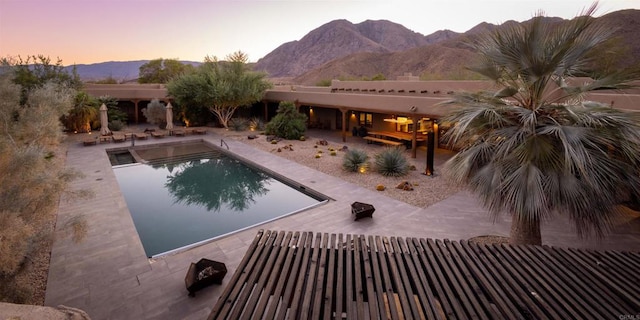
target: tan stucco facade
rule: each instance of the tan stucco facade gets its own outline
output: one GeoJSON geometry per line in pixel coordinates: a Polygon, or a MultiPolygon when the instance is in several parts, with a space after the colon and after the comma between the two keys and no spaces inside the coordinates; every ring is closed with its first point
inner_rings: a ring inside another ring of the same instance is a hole
{"type": "MultiPolygon", "coordinates": [[[[409,75],[394,81],[345,81],[333,80],[330,87],[296,86],[278,86],[266,91],[263,100],[265,121],[269,112],[270,106],[282,101],[293,101],[301,112],[305,112],[309,117],[310,124],[316,124],[324,128],[342,130],[344,141],[352,127],[360,123],[354,118],[361,113],[369,113],[374,114],[372,128],[387,130],[393,129],[393,125],[383,122],[384,118],[392,115],[410,118],[415,123],[422,118],[437,119],[448,113],[449,109],[441,104],[451,98],[452,94],[457,91],[475,91],[496,89],[491,81],[419,81],[409,75]]],[[[122,101],[133,101],[135,105],[136,123],[138,122],[138,102],[159,99],[167,102],[171,100],[164,85],[156,84],[133,84],[109,85],[87,84],[84,89],[93,96],[110,95],[122,101]]],[[[585,95],[585,100],[597,101],[610,104],[615,108],[628,111],[640,111],[640,89],[632,89],[624,92],[604,91],[585,95]]],[[[412,148],[415,155],[415,141],[412,148]]]]}

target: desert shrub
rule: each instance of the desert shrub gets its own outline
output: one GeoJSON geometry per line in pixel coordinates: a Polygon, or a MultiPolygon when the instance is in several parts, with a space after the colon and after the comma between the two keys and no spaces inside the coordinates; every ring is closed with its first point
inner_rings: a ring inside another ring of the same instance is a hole
{"type": "MultiPolygon", "coordinates": [[[[58,147],[63,135],[60,119],[76,106],[74,98],[78,97],[74,91],[51,83],[27,91],[25,105],[20,104],[21,88],[13,83],[12,74],[8,72],[0,75],[0,94],[3,98],[0,102],[0,118],[13,121],[0,121],[0,150],[2,154],[0,158],[0,242],[0,301],[21,303],[31,296],[30,288],[19,283],[17,275],[28,271],[27,259],[40,250],[44,244],[43,239],[54,236],[48,228],[50,218],[55,211],[62,195],[73,197],[75,192],[70,189],[71,183],[79,176],[79,172],[66,168],[61,158],[58,147]]],[[[82,102],[81,106],[89,105],[82,102]]]]}
{"type": "Polygon", "coordinates": [[[235,131],[243,131],[247,129],[249,125],[249,120],[248,120],[244,118],[234,118],[230,120],[230,128],[235,131]]]}
{"type": "Polygon", "coordinates": [[[111,129],[113,131],[119,131],[123,129],[125,125],[121,120],[114,120],[109,123],[109,129],[111,129]]]}
{"type": "Polygon", "coordinates": [[[409,169],[408,161],[401,148],[392,147],[390,148],[386,148],[381,152],[375,156],[375,170],[385,176],[394,176],[394,177],[406,175],[409,169]]]}
{"type": "Polygon", "coordinates": [[[344,156],[342,166],[347,171],[354,172],[358,172],[359,168],[366,163],[369,158],[365,151],[357,149],[353,149],[347,151],[344,156]]]}
{"type": "Polygon", "coordinates": [[[147,106],[147,107],[142,109],[143,114],[149,123],[157,125],[160,127],[166,126],[166,112],[165,105],[157,99],[153,99],[147,106]]]}
{"type": "Polygon", "coordinates": [[[317,82],[316,81],[316,86],[326,87],[330,87],[331,85],[331,79],[322,79],[317,82]]]}
{"type": "Polygon", "coordinates": [[[257,117],[253,117],[249,122],[249,128],[255,131],[262,131],[265,129],[265,125],[263,120],[257,117]]]}
{"type": "Polygon", "coordinates": [[[277,115],[266,125],[266,135],[275,135],[287,139],[300,139],[304,134],[306,130],[306,126],[307,116],[297,111],[295,105],[291,102],[284,101],[280,103],[277,111],[277,115]]]}

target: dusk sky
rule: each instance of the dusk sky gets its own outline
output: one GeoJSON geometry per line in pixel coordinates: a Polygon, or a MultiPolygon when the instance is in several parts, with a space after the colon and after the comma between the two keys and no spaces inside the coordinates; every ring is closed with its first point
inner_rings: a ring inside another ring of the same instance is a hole
{"type": "MultiPolygon", "coordinates": [[[[203,61],[206,55],[222,58],[233,52],[240,50],[248,54],[250,61],[255,62],[284,43],[300,39],[310,31],[333,20],[344,19],[356,24],[366,20],[390,20],[425,36],[443,28],[463,33],[483,21],[496,24],[511,20],[522,21],[530,19],[538,10],[543,10],[545,15],[572,18],[591,5],[594,1],[570,0],[541,1],[535,0],[398,0],[325,0],[319,1],[267,0],[14,0],[0,0],[0,57],[10,57],[42,54],[49,57],[62,59],[64,65],[163,58],[197,61],[203,61]]],[[[623,9],[640,9],[640,0],[601,0],[596,16],[623,9]]]]}

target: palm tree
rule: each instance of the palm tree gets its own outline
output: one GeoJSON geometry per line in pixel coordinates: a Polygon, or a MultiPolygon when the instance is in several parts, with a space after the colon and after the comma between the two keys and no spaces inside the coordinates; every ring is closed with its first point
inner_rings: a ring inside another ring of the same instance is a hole
{"type": "Polygon", "coordinates": [[[477,195],[494,218],[504,211],[512,215],[510,244],[541,244],[540,224],[559,214],[567,215],[572,221],[579,236],[604,236],[624,210],[620,204],[640,197],[640,127],[638,115],[623,112],[605,104],[585,101],[585,94],[591,91],[629,88],[630,81],[637,78],[637,73],[625,69],[604,73],[597,68],[598,57],[591,54],[612,37],[612,29],[600,24],[592,15],[597,7],[593,5],[580,16],[562,23],[549,23],[540,13],[530,21],[486,35],[472,44],[481,57],[479,65],[473,70],[494,81],[497,88],[495,92],[458,93],[447,103],[455,108],[443,121],[452,125],[444,137],[461,151],[446,163],[446,171],[456,182],[466,185],[477,195]]]}

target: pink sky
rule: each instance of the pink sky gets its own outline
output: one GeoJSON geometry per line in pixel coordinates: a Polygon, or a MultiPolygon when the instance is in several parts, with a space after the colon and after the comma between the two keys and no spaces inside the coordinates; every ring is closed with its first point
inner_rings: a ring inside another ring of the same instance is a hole
{"type": "MultiPolygon", "coordinates": [[[[52,58],[60,58],[65,65],[112,61],[143,60],[161,58],[201,61],[208,55],[222,58],[231,53],[240,50],[248,54],[251,61],[256,61],[285,42],[298,40],[315,28],[336,19],[347,19],[355,24],[369,19],[375,20],[384,19],[401,24],[414,31],[427,35],[441,29],[463,32],[484,21],[497,24],[510,20],[522,21],[530,18],[539,10],[544,10],[546,15],[571,18],[590,5],[593,1],[573,0],[552,1],[542,0],[394,0],[235,0],[0,0],[0,57],[7,57],[43,54],[52,58]]],[[[640,0],[602,0],[597,15],[624,9],[640,9],[640,0]]]]}

